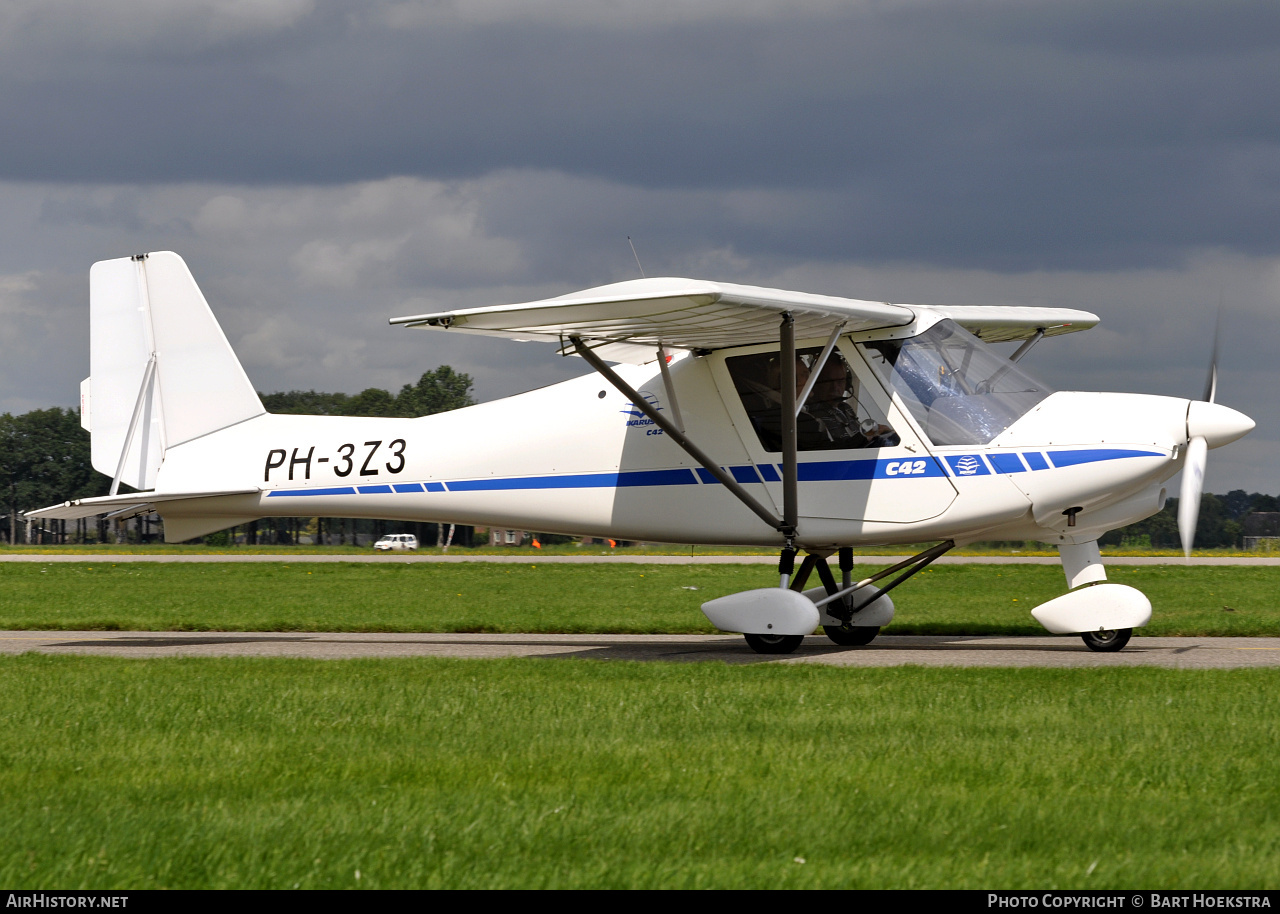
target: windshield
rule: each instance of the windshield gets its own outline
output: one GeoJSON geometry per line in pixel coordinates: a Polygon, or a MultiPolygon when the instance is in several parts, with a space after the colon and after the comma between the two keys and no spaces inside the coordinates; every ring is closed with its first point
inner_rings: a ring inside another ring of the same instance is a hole
{"type": "Polygon", "coordinates": [[[1054,391],[1031,376],[950,319],[941,321],[922,334],[911,339],[874,341],[861,344],[870,362],[903,401],[933,443],[938,446],[987,444],[1054,391]]]}

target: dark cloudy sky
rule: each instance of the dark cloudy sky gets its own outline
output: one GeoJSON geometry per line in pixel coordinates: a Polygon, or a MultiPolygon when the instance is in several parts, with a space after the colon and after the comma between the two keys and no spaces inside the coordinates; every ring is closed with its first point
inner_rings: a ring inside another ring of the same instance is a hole
{"type": "Polygon", "coordinates": [[[0,19],[0,411],[73,403],[87,367],[87,269],[94,260],[171,248],[185,257],[259,389],[397,387],[443,361],[474,375],[482,400],[551,382],[585,370],[537,346],[388,328],[386,317],[434,308],[526,300],[637,275],[626,235],[634,237],[646,271],[904,302],[1045,304],[1084,308],[1102,315],[1099,330],[1041,344],[1027,363],[1058,387],[1195,395],[1202,389],[1218,300],[1226,303],[1220,400],[1252,414],[1260,426],[1247,440],[1210,456],[1208,488],[1279,492],[1280,385],[1274,353],[1280,317],[1280,4],[1265,2],[1093,2],[1089,0],[795,0],[614,0],[389,0],[347,4],[317,0],[125,0],[93,6],[77,0],[8,0],[0,19]]]}

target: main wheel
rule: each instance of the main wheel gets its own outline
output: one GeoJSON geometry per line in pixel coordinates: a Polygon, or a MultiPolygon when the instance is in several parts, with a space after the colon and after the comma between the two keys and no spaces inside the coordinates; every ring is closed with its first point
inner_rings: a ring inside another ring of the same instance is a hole
{"type": "Polygon", "coordinates": [[[1121,650],[1129,641],[1134,631],[1130,628],[1115,630],[1107,630],[1096,632],[1086,632],[1081,635],[1082,639],[1087,647],[1091,650],[1099,652],[1115,652],[1121,650]]]}
{"type": "Polygon", "coordinates": [[[788,654],[794,651],[800,646],[804,636],[800,635],[778,635],[745,633],[744,637],[747,643],[755,652],[763,654],[788,654]]]}
{"type": "Polygon", "coordinates": [[[845,624],[840,626],[832,625],[823,626],[823,630],[829,639],[837,645],[846,646],[860,646],[868,644],[877,637],[880,630],[879,626],[854,626],[845,624]]]}

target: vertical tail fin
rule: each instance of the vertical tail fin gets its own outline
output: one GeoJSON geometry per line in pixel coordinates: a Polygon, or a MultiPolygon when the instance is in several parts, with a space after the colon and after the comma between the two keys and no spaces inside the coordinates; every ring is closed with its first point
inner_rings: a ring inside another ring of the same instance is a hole
{"type": "Polygon", "coordinates": [[[83,424],[91,431],[93,468],[113,477],[113,495],[121,482],[138,489],[152,489],[166,449],[266,412],[182,258],[170,251],[94,263],[90,276],[91,376],[81,386],[83,424]]]}

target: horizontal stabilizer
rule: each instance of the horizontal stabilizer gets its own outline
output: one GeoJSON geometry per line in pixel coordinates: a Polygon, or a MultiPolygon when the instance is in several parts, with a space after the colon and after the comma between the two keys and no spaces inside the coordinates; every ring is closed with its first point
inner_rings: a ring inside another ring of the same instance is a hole
{"type": "Polygon", "coordinates": [[[25,513],[25,518],[48,519],[75,519],[103,515],[115,517],[129,517],[155,510],[157,506],[168,502],[239,495],[257,495],[261,490],[255,487],[246,489],[198,492],[174,493],[139,492],[75,500],[25,513]]]}

